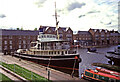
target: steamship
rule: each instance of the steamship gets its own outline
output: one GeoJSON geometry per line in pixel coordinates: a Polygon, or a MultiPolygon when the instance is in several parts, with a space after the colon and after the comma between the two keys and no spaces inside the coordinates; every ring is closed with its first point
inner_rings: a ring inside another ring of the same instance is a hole
{"type": "Polygon", "coordinates": [[[29,60],[40,64],[44,66],[49,67],[56,69],[61,70],[70,74],[73,76],[78,76],[79,74],[79,63],[81,62],[81,58],[78,56],[80,56],[78,52],[77,51],[73,51],[70,49],[70,45],[68,41],[60,39],[59,40],[58,27],[57,14],[55,10],[56,27],[57,35],[51,34],[44,34],[43,32],[43,28],[40,28],[39,30],[39,34],[37,38],[37,41],[33,42],[31,42],[30,47],[30,48],[26,50],[22,49],[18,49],[14,55],[23,59],[29,60]]]}
{"type": "Polygon", "coordinates": [[[70,73],[70,70],[72,74],[73,69],[76,75],[74,76],[78,76],[79,63],[81,62],[81,58],[79,57],[79,53],[76,52],[78,51],[72,51],[70,48],[69,42],[64,40],[58,39],[57,40],[57,36],[52,34],[43,34],[41,30],[41,28],[38,36],[37,41],[33,42],[31,42],[30,47],[31,45],[30,49],[26,50],[27,49],[18,49],[16,53],[15,55],[14,53],[14,55],[23,59],[25,59],[38,63],[42,65],[51,67],[56,69],[69,70],[70,73]]]}

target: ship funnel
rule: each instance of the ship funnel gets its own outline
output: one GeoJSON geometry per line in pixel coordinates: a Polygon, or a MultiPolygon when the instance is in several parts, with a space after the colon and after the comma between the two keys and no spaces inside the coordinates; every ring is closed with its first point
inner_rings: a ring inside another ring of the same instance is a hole
{"type": "Polygon", "coordinates": [[[39,28],[39,34],[43,34],[43,28],[39,28]]]}

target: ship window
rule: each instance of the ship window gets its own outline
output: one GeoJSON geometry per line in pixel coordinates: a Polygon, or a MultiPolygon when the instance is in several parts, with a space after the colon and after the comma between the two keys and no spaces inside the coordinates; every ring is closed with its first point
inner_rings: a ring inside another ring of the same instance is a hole
{"type": "Polygon", "coordinates": [[[41,38],[41,36],[38,37],[41,38]]]}
{"type": "Polygon", "coordinates": [[[47,38],[49,38],[49,35],[47,35],[47,38]]]}
{"type": "Polygon", "coordinates": [[[58,53],[59,54],[60,54],[59,50],[58,53]]]}
{"type": "Polygon", "coordinates": [[[93,74],[86,71],[85,74],[86,75],[92,77],[93,77],[93,74]]]}
{"type": "Polygon", "coordinates": [[[53,54],[53,52],[50,53],[53,54]]]}
{"type": "Polygon", "coordinates": [[[65,54],[67,54],[67,51],[65,51],[65,54]]]}
{"type": "Polygon", "coordinates": [[[94,78],[95,78],[99,79],[99,75],[96,75],[95,73],[94,78]]]}
{"type": "MultiPolygon", "coordinates": [[[[115,79],[109,78],[109,81],[111,82],[115,82],[115,79]]],[[[118,80],[118,82],[119,82],[119,81],[118,80]]]]}
{"type": "Polygon", "coordinates": [[[56,54],[56,51],[53,53],[56,54]]]}
{"type": "Polygon", "coordinates": [[[49,53],[50,55],[50,52],[49,53]]]}
{"type": "Polygon", "coordinates": [[[100,80],[104,80],[104,76],[99,76],[100,80]]]}
{"type": "Polygon", "coordinates": [[[120,49],[120,46],[117,48],[120,49]]]}
{"type": "Polygon", "coordinates": [[[120,80],[116,80],[116,82],[120,82],[120,80]]]}
{"type": "Polygon", "coordinates": [[[108,81],[110,79],[108,77],[100,76],[99,77],[100,80],[108,81]]]}
{"type": "Polygon", "coordinates": [[[55,38],[55,36],[52,37],[55,38]]]}
{"type": "Polygon", "coordinates": [[[46,38],[45,34],[44,37],[45,38],[46,38]]]}
{"type": "Polygon", "coordinates": [[[108,77],[104,77],[104,80],[107,81],[110,79],[108,77]]]}

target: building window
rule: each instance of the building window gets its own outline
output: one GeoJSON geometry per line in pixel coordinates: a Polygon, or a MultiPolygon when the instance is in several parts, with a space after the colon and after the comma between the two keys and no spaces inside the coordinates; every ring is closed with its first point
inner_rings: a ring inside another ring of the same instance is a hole
{"type": "Polygon", "coordinates": [[[109,34],[107,34],[107,37],[109,37],[109,34]]]}
{"type": "Polygon", "coordinates": [[[28,39],[30,39],[30,36],[28,36],[28,39]]]}
{"type": "Polygon", "coordinates": [[[98,38],[95,38],[95,40],[98,40],[98,38]]]}
{"type": "Polygon", "coordinates": [[[70,29],[68,32],[69,33],[71,33],[70,29]]]}
{"type": "Polygon", "coordinates": [[[101,36],[102,37],[104,37],[103,33],[101,36]]]}
{"type": "Polygon", "coordinates": [[[12,36],[9,36],[9,39],[12,39],[12,36]]]}
{"type": "Polygon", "coordinates": [[[1,44],[0,46],[0,52],[2,49],[1,44]]]}
{"type": "Polygon", "coordinates": [[[48,33],[51,33],[51,30],[48,30],[48,33]]]}
{"type": "Polygon", "coordinates": [[[57,32],[62,33],[62,31],[60,30],[57,32]]]}
{"type": "Polygon", "coordinates": [[[7,46],[4,46],[4,50],[7,50],[7,46]]]}
{"type": "Polygon", "coordinates": [[[0,39],[2,39],[2,36],[0,34],[0,39]]]}
{"type": "Polygon", "coordinates": [[[12,43],[11,39],[9,43],[12,44],[12,43]]]}
{"type": "Polygon", "coordinates": [[[26,45],[24,45],[24,50],[26,47],[26,45]]]}
{"type": "Polygon", "coordinates": [[[66,37],[71,38],[72,38],[72,35],[71,34],[67,34],[66,37]]]}
{"type": "Polygon", "coordinates": [[[7,44],[7,41],[4,41],[4,44],[7,44]]]}
{"type": "Polygon", "coordinates": [[[100,35],[95,35],[95,37],[98,37],[100,35]]]}
{"type": "Polygon", "coordinates": [[[2,44],[2,40],[0,40],[0,47],[2,44]]]}
{"type": "Polygon", "coordinates": [[[30,40],[28,40],[27,43],[30,44],[30,40]]]}
{"type": "Polygon", "coordinates": [[[21,44],[21,40],[19,40],[19,44],[21,44]]]}
{"type": "Polygon", "coordinates": [[[11,44],[10,49],[12,49],[12,45],[11,44]]]}
{"type": "Polygon", "coordinates": [[[19,36],[19,39],[21,39],[21,36],[19,36]]]}
{"type": "Polygon", "coordinates": [[[27,41],[23,40],[23,44],[26,44],[26,42],[27,41]]]}
{"type": "Polygon", "coordinates": [[[21,48],[21,45],[19,45],[19,48],[21,48]]]}
{"type": "Polygon", "coordinates": [[[4,36],[4,39],[7,39],[7,36],[4,36]]]}

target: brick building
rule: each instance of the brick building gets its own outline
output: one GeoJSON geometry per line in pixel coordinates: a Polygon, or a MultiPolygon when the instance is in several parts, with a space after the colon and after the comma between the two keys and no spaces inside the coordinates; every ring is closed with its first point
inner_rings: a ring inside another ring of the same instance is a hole
{"type": "Polygon", "coordinates": [[[119,35],[120,35],[120,33],[117,32],[119,31],[113,31],[115,30],[111,31],[110,32],[110,44],[115,45],[113,44],[118,44],[120,39],[119,35]]]}
{"type": "Polygon", "coordinates": [[[3,52],[7,51],[8,52],[14,51],[18,49],[22,49],[20,48],[24,49],[28,49],[30,46],[30,42],[32,41],[36,41],[37,40],[37,36],[39,32],[40,31],[36,31],[24,30],[8,30],[2,29],[1,32],[0,37],[2,42],[1,43],[0,47],[1,49],[0,50],[3,52]]]}
{"type": "MultiPolygon", "coordinates": [[[[91,29],[90,27],[89,31],[78,31],[73,37],[73,32],[70,27],[60,27],[58,28],[59,38],[61,39],[69,41],[71,45],[73,44],[73,40],[76,40],[79,45],[83,46],[96,45],[96,46],[101,45],[99,46],[104,45],[114,45],[120,43],[120,33],[117,31],[113,31],[115,30],[110,31],[103,29],[91,29]]],[[[9,51],[14,51],[21,48],[24,49],[28,49],[30,46],[30,42],[35,41],[37,40],[37,36],[39,33],[39,31],[23,30],[14,30],[0,29],[0,51],[4,52],[6,51],[11,52],[9,51]]],[[[50,34],[55,34],[55,35],[57,34],[56,27],[42,26],[40,26],[40,30],[41,28],[43,29],[43,33],[50,34]]]]}
{"type": "Polygon", "coordinates": [[[92,39],[93,45],[111,45],[118,44],[119,35],[118,37],[119,34],[118,31],[114,31],[113,29],[113,31],[109,31],[106,29],[91,29],[90,27],[89,31],[92,35],[92,39]]]}
{"type": "Polygon", "coordinates": [[[92,36],[90,32],[86,31],[78,31],[76,35],[75,33],[73,39],[74,37],[74,39],[77,43],[75,44],[82,46],[88,46],[92,44],[92,36]]]}
{"type": "Polygon", "coordinates": [[[74,38],[75,44],[83,46],[90,46],[88,45],[92,46],[90,45],[95,46],[102,46],[107,45],[105,46],[110,45],[115,45],[119,43],[120,45],[120,33],[117,31],[111,30],[113,31],[109,31],[106,29],[91,29],[91,28],[87,31],[79,31],[75,34],[74,35],[73,40],[74,38]]]}

